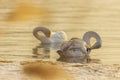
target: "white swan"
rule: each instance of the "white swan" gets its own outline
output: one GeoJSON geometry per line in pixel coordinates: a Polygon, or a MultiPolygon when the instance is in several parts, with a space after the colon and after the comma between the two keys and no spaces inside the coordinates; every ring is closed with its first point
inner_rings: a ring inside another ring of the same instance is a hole
{"type": "Polygon", "coordinates": [[[83,39],[77,38],[73,38],[70,40],[65,42],[61,45],[60,50],[57,51],[57,52],[60,56],[61,57],[85,57],[89,54],[91,50],[100,48],[101,46],[101,38],[100,37],[96,32],[92,31],[89,31],[85,33],[83,37],[83,39]],[[90,38],[92,37],[96,39],[96,40],[95,44],[91,46],[90,42],[90,38]]]}
{"type": "Polygon", "coordinates": [[[67,36],[65,32],[64,31],[52,32],[47,28],[43,27],[37,27],[33,30],[33,34],[39,41],[40,39],[41,43],[59,43],[67,40],[67,36]],[[45,36],[39,35],[38,33],[39,31],[43,32],[45,36]]]}

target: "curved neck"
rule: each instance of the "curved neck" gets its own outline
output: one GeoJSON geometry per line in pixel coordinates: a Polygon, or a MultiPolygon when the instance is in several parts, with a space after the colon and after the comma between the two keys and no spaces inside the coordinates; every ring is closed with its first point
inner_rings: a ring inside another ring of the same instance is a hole
{"type": "Polygon", "coordinates": [[[89,31],[85,33],[83,37],[83,40],[89,45],[91,49],[96,49],[101,47],[101,39],[99,35],[95,32],[91,31],[89,31]],[[95,44],[91,45],[90,42],[90,38],[92,37],[96,39],[96,40],[95,44]]]}
{"type": "Polygon", "coordinates": [[[44,27],[38,27],[33,30],[33,34],[37,39],[41,41],[41,43],[49,43],[51,41],[47,38],[50,37],[51,32],[50,31],[50,30],[44,27]],[[45,36],[43,36],[38,34],[39,31],[43,32],[45,36]]]}

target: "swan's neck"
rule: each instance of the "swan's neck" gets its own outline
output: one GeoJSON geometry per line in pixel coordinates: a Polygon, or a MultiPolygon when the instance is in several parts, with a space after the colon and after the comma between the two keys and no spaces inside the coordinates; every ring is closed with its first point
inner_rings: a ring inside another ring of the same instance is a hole
{"type": "Polygon", "coordinates": [[[37,39],[41,41],[41,43],[50,43],[50,39],[47,37],[46,36],[50,35],[50,30],[46,28],[42,27],[38,27],[33,30],[33,34],[37,39]],[[39,35],[38,32],[41,31],[45,34],[45,36],[39,35]]]}
{"type": "Polygon", "coordinates": [[[96,49],[100,47],[101,47],[101,39],[99,35],[95,32],[91,31],[87,32],[86,32],[83,37],[83,39],[91,48],[92,49],[96,49]],[[93,45],[91,45],[90,41],[91,37],[95,38],[96,40],[95,44],[93,45]]]}

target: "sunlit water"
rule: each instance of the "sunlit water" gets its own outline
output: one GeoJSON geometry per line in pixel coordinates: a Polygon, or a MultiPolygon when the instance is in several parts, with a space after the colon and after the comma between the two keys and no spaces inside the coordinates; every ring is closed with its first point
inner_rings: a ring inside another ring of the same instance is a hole
{"type": "MultiPolygon", "coordinates": [[[[33,59],[42,59],[55,60],[59,58],[59,55],[55,52],[59,49],[59,45],[57,49],[56,45],[48,45],[45,47],[40,47],[40,41],[35,38],[32,34],[32,29],[30,30],[29,27],[27,31],[25,27],[13,27],[17,29],[12,30],[12,27],[7,33],[6,31],[4,35],[2,35],[0,42],[1,45],[0,50],[0,58],[4,60],[16,60],[33,59]],[[30,31],[28,31],[29,29],[30,31]],[[43,55],[40,55],[41,54],[43,55]]],[[[101,63],[119,63],[120,59],[118,58],[120,57],[119,50],[119,37],[117,36],[113,36],[113,37],[108,35],[108,36],[103,35],[107,33],[105,30],[99,31],[99,29],[97,30],[102,38],[102,48],[98,49],[92,51],[90,55],[92,59],[96,59],[100,60],[101,63]]],[[[81,30],[81,27],[77,28],[78,27],[74,27],[73,26],[74,30],[68,27],[69,28],[61,29],[67,32],[69,39],[72,37],[78,37],[82,38],[83,33],[88,30],[81,30]]]]}
{"type": "MultiPolygon", "coordinates": [[[[73,37],[77,37],[82,38],[82,37],[85,32],[90,30],[95,31],[101,36],[102,42],[102,47],[99,49],[93,50],[90,55],[91,59],[95,59],[99,61],[100,63],[105,64],[116,64],[120,62],[120,11],[120,2],[119,0],[113,1],[115,0],[106,0],[108,1],[101,0],[96,2],[95,0],[90,1],[86,0],[80,0],[70,1],[62,0],[58,1],[54,0],[46,2],[42,1],[38,1],[39,3],[33,1],[34,4],[37,4],[34,6],[40,8],[37,10],[43,11],[43,13],[35,11],[34,10],[33,17],[24,17],[28,14],[27,13],[23,14],[19,14],[15,12],[16,15],[12,15],[15,17],[10,17],[6,18],[9,12],[14,8],[16,7],[15,2],[8,2],[6,6],[7,1],[1,0],[2,6],[1,4],[0,11],[0,39],[0,59],[3,60],[12,60],[17,61],[26,60],[39,59],[56,60],[60,57],[59,56],[56,52],[57,48],[53,46],[48,46],[48,48],[44,50],[44,48],[40,48],[40,41],[35,38],[32,34],[32,30],[36,27],[39,26],[43,26],[47,27],[51,30],[54,31],[58,31],[62,30],[66,32],[68,36],[69,39],[73,37]],[[24,15],[23,19],[20,15],[24,15]],[[40,9],[42,8],[47,10],[42,10],[40,9]]],[[[32,13],[28,15],[32,16],[32,13]]],[[[30,6],[26,7],[29,8],[29,7],[30,6]]]]}

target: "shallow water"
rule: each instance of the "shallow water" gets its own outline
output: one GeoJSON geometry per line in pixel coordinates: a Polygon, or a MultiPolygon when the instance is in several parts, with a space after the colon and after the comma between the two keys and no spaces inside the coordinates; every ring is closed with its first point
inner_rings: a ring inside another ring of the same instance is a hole
{"type": "Polygon", "coordinates": [[[7,0],[1,0],[0,3],[1,4],[0,9],[0,59],[3,60],[11,60],[15,61],[38,59],[42,59],[53,60],[53,61],[59,58],[58,54],[56,52],[57,49],[54,49],[54,45],[49,51],[49,49],[45,50],[42,48],[35,48],[40,45],[40,41],[37,40],[32,34],[32,30],[37,26],[45,26],[54,31],[62,30],[66,32],[68,36],[69,39],[73,37],[77,37],[82,38],[83,34],[87,31],[92,30],[98,32],[102,39],[102,48],[98,49],[92,51],[90,55],[91,59],[94,59],[98,61],[103,64],[118,64],[120,61],[120,42],[119,44],[120,38],[120,13],[120,1],[118,0],[105,0],[107,1],[102,0],[98,1],[92,0],[93,1],[83,0],[77,0],[73,1],[61,0],[59,1],[53,0],[46,2],[43,0],[40,1],[36,0],[31,0],[32,3],[28,2],[29,1],[25,0],[24,4],[18,4],[19,2],[22,3],[18,0],[13,1],[15,2],[10,2],[7,0]],[[43,53],[42,58],[41,55],[36,55],[36,53],[40,54],[43,53]],[[35,7],[30,8],[31,3],[33,6],[35,7]],[[32,9],[34,10],[29,10],[27,9],[32,9]],[[19,12],[24,12],[23,14],[19,12]],[[24,8],[25,7],[24,11],[22,8],[24,8]]]}

